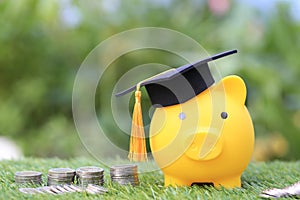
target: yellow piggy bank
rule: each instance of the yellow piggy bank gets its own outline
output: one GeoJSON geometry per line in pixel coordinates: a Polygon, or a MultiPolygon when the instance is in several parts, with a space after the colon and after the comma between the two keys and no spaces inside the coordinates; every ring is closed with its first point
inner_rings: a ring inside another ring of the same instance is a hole
{"type": "Polygon", "coordinates": [[[228,76],[223,79],[216,85],[209,88],[188,101],[180,104],[165,107],[157,108],[152,119],[150,129],[150,143],[153,156],[156,162],[163,172],[165,180],[165,185],[181,186],[184,185],[189,186],[193,183],[212,183],[216,186],[223,186],[228,188],[241,186],[240,176],[247,166],[251,158],[254,144],[254,132],[251,118],[244,104],[246,97],[246,88],[242,79],[237,76],[228,76]]]}
{"type": "Polygon", "coordinates": [[[216,186],[232,187],[241,186],[240,176],[247,166],[251,158],[254,144],[254,132],[251,118],[245,106],[246,92],[246,87],[244,82],[239,76],[228,76],[224,78],[216,84],[209,69],[208,62],[212,61],[237,52],[236,49],[218,54],[200,61],[167,71],[145,80],[134,86],[118,94],[120,96],[136,89],[135,95],[136,99],[134,110],[130,144],[129,159],[135,161],[146,161],[147,155],[144,139],[144,131],[142,125],[142,119],[139,87],[145,86],[153,106],[156,108],[151,121],[150,128],[150,146],[154,159],[163,172],[165,177],[165,185],[181,186],[184,185],[189,186],[194,183],[210,183],[216,186]]]}

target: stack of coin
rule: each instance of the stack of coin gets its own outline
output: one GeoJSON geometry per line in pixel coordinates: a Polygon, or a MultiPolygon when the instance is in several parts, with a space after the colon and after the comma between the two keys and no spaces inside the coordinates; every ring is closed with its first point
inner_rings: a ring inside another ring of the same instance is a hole
{"type": "Polygon", "coordinates": [[[137,165],[131,164],[126,164],[124,165],[117,165],[110,167],[110,172],[111,180],[120,184],[121,185],[131,184],[132,185],[138,185],[139,182],[138,177],[138,172],[137,165]]]}
{"type": "Polygon", "coordinates": [[[53,185],[57,185],[70,184],[74,183],[75,171],[75,170],[68,168],[51,168],[53,169],[49,169],[48,174],[48,184],[49,186],[53,185]]]}
{"type": "Polygon", "coordinates": [[[87,187],[89,183],[90,184],[99,185],[103,185],[104,181],[104,177],[103,172],[105,171],[101,168],[92,166],[84,166],[86,167],[81,167],[77,169],[76,168],[76,173],[77,183],[83,187],[87,187]]]}
{"type": "Polygon", "coordinates": [[[17,184],[36,184],[41,185],[42,183],[42,174],[41,172],[33,171],[18,171],[20,172],[16,172],[14,177],[17,184]]]}

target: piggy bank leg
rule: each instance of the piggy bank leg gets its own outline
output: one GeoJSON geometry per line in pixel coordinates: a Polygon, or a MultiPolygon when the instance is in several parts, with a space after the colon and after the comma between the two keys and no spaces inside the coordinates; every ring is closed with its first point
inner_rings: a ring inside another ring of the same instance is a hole
{"type": "Polygon", "coordinates": [[[234,177],[226,178],[215,181],[214,182],[214,186],[217,187],[233,188],[237,187],[241,187],[241,181],[240,176],[238,176],[234,177]]]}
{"type": "Polygon", "coordinates": [[[165,186],[191,186],[192,183],[190,181],[184,180],[170,176],[165,174],[164,176],[164,180],[165,186]]]}

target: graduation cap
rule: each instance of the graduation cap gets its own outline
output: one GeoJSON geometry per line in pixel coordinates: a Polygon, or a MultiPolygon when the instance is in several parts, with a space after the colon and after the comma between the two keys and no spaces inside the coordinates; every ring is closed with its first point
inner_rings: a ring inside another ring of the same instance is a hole
{"type": "Polygon", "coordinates": [[[229,51],[223,52],[204,59],[192,64],[188,64],[174,69],[168,70],[159,74],[142,81],[126,90],[123,91],[116,94],[117,97],[124,95],[135,90],[135,104],[133,112],[131,133],[129,154],[128,156],[131,161],[143,161],[147,160],[147,155],[144,137],[145,137],[142,117],[141,104],[140,100],[141,96],[140,87],[145,86],[152,104],[155,107],[164,107],[183,103],[196,96],[208,88],[215,82],[209,69],[208,62],[213,61],[232,54],[237,53],[237,50],[231,50],[229,51]]]}

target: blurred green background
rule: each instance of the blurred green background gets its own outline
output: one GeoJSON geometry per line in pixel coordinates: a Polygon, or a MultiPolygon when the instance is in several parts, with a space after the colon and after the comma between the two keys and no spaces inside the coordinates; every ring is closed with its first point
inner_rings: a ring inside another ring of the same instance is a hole
{"type": "MultiPolygon", "coordinates": [[[[88,154],[81,143],[76,131],[72,116],[72,92],[74,79],[81,64],[90,51],[102,41],[115,34],[133,28],[149,26],[169,28],[183,33],[195,39],[211,54],[230,49],[238,48],[239,54],[231,59],[231,65],[220,69],[222,75],[237,74],[243,77],[248,87],[248,95],[247,106],[253,118],[256,134],[255,160],[286,159],[300,159],[300,153],[300,13],[298,1],[268,1],[264,3],[257,1],[245,1],[214,0],[204,1],[158,0],[152,1],[130,0],[126,1],[116,0],[111,1],[33,0],[12,0],[0,2],[0,135],[11,139],[19,145],[25,156],[56,157],[66,158],[88,154]]],[[[153,52],[144,52],[124,58],[115,64],[122,64],[127,70],[136,63],[156,62],[169,59],[164,54],[153,52]]],[[[111,83],[104,80],[104,89],[97,92],[96,109],[103,116],[109,116],[109,109],[105,108],[104,96],[111,96],[111,83]]],[[[121,132],[109,117],[101,121],[110,132],[121,132]]],[[[106,76],[115,81],[125,72],[113,67],[106,76]]],[[[127,144],[128,137],[115,138],[119,143],[127,144]]],[[[174,59],[169,65],[176,63],[174,59]]]]}

